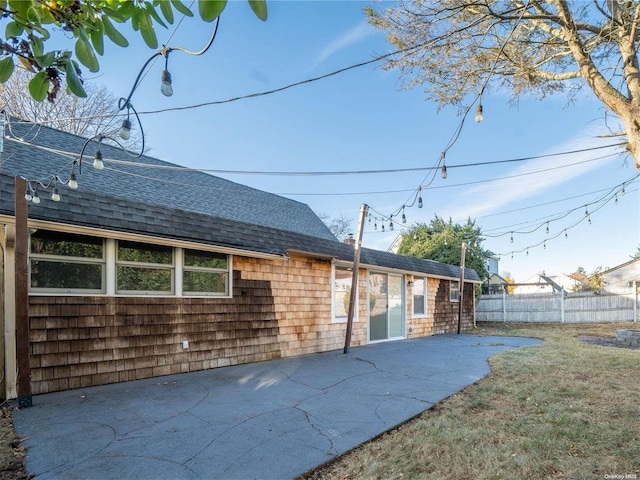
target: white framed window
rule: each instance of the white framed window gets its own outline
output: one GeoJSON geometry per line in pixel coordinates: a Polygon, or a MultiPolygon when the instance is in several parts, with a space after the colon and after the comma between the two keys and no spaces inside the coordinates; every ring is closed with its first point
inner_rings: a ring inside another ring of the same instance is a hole
{"type": "Polygon", "coordinates": [[[138,294],[171,295],[174,291],[174,260],[172,247],[125,241],[118,241],[116,252],[116,293],[125,294],[138,294]]]}
{"type": "Polygon", "coordinates": [[[225,254],[187,249],[183,249],[182,290],[183,295],[210,295],[225,296],[229,294],[229,257],[225,254]]]}
{"type": "Polygon", "coordinates": [[[426,277],[422,277],[414,276],[412,291],[413,297],[413,317],[427,317],[427,281],[426,277]]]}
{"type": "Polygon", "coordinates": [[[84,295],[92,294],[158,296],[211,296],[230,297],[232,289],[232,255],[209,251],[122,240],[106,239],[99,237],[43,230],[31,233],[29,256],[30,292],[42,294],[61,294],[84,295]]]}
{"type": "MultiPolygon", "coordinates": [[[[334,266],[332,274],[332,309],[333,313],[332,318],[332,322],[346,322],[348,319],[348,313],[350,297],[352,286],[352,269],[344,267],[334,266]]],[[[358,321],[358,300],[356,295],[354,314],[354,321],[358,321]]]]}
{"type": "Polygon", "coordinates": [[[457,280],[450,280],[450,302],[459,302],[460,294],[460,282],[457,280]]]}
{"type": "Polygon", "coordinates": [[[103,239],[94,237],[39,230],[30,235],[30,259],[29,264],[30,290],[35,292],[52,293],[70,293],[99,294],[105,292],[105,251],[103,239]]]}

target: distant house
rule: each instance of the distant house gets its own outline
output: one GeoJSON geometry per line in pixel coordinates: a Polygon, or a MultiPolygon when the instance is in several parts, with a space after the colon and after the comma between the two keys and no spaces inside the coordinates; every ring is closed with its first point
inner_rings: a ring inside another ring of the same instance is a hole
{"type": "Polygon", "coordinates": [[[610,293],[619,293],[623,294],[632,292],[634,287],[640,286],[640,259],[635,259],[604,271],[600,274],[603,280],[603,290],[610,293]]]}
{"type": "Polygon", "coordinates": [[[566,276],[547,276],[543,273],[531,277],[523,282],[516,282],[513,291],[514,294],[554,293],[567,292],[563,285],[560,284],[565,282],[564,281],[566,276]]]}
{"type": "MultiPolygon", "coordinates": [[[[338,241],[307,205],[147,156],[135,158],[118,147],[92,141],[43,126],[13,121],[0,158],[0,273],[3,303],[1,312],[3,373],[0,396],[13,398],[17,396],[16,295],[25,291],[28,315],[30,383],[33,394],[43,393],[338,349],[344,345],[348,305],[352,284],[354,246],[338,241]],[[31,195],[41,199],[40,204],[28,203],[28,242],[16,233],[16,176],[48,183],[55,173],[60,202],[49,199],[53,189],[32,183],[31,195]],[[17,251],[28,251],[26,284],[16,284],[22,264],[16,262],[17,251]],[[64,186],[73,168],[79,184],[77,191],[64,186]],[[105,169],[96,171],[90,164],[99,149],[105,169]],[[75,161],[85,148],[81,174],[75,161]]],[[[456,331],[461,288],[459,267],[362,248],[351,346],[456,331]]],[[[464,271],[462,327],[474,324],[474,284],[482,282],[475,271],[464,271]]]]}
{"type": "Polygon", "coordinates": [[[508,287],[510,283],[501,276],[496,273],[492,273],[489,277],[486,282],[487,288],[487,294],[502,294],[505,290],[506,292],[508,287]]]}

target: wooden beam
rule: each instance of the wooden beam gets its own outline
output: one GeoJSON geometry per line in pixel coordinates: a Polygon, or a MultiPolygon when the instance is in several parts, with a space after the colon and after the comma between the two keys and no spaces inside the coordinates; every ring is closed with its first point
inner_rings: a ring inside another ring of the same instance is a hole
{"type": "Polygon", "coordinates": [[[31,379],[30,374],[29,318],[28,299],[28,229],[27,225],[28,209],[25,197],[27,187],[25,179],[15,177],[15,208],[16,228],[15,251],[15,266],[16,350],[18,373],[18,408],[32,407],[31,379]]]}

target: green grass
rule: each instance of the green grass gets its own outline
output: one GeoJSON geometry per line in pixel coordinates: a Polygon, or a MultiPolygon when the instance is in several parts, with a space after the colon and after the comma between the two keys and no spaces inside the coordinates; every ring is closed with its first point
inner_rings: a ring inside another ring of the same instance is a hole
{"type": "Polygon", "coordinates": [[[617,328],[634,328],[633,324],[528,325],[493,324],[476,329],[471,333],[537,337],[545,340],[541,345],[502,352],[490,358],[492,373],[484,379],[440,403],[419,417],[342,456],[329,464],[299,477],[305,479],[483,479],[604,479],[607,474],[640,478],[640,350],[635,350],[587,344],[577,339],[578,334],[613,337],[617,328]]]}

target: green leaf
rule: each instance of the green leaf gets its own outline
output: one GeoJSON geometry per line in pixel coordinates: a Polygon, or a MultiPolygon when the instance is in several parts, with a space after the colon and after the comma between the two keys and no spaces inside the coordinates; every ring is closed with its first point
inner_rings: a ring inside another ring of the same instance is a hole
{"type": "Polygon", "coordinates": [[[86,35],[82,29],[80,35],[75,45],[75,54],[79,61],[85,66],[92,72],[97,72],[99,69],[99,64],[94,52],[93,48],[90,43],[86,35]]]}
{"type": "Polygon", "coordinates": [[[77,73],[74,63],[71,61],[69,61],[66,66],[65,72],[66,74],[66,80],[67,86],[72,93],[79,97],[83,98],[87,96],[81,81],[77,73]]]}
{"type": "Polygon", "coordinates": [[[37,101],[43,101],[47,96],[49,84],[47,74],[44,70],[36,74],[29,83],[29,91],[32,97],[37,101]]]}
{"type": "Polygon", "coordinates": [[[27,11],[27,18],[31,24],[38,25],[42,22],[41,21],[40,16],[36,9],[32,6],[30,6],[27,11]]]}
{"type": "Polygon", "coordinates": [[[99,18],[95,23],[96,28],[89,31],[91,42],[97,54],[102,55],[104,54],[104,28],[102,23],[99,18]]]}
{"type": "Polygon", "coordinates": [[[44,51],[43,43],[41,39],[40,38],[35,36],[31,36],[31,45],[34,56],[39,56],[43,55],[44,51]]]}
{"type": "Polygon", "coordinates": [[[53,52],[49,52],[45,54],[40,56],[36,56],[35,58],[37,62],[40,67],[45,68],[50,66],[54,63],[55,59],[55,53],[53,52]]]}
{"type": "Polygon", "coordinates": [[[31,28],[36,31],[41,35],[43,40],[47,40],[51,37],[49,31],[45,28],[41,26],[37,25],[31,25],[31,28]]]}
{"type": "Polygon", "coordinates": [[[24,29],[22,25],[16,22],[9,22],[6,27],[5,30],[5,38],[18,37],[23,33],[24,29]]]}
{"type": "Polygon", "coordinates": [[[12,74],[14,69],[14,64],[12,56],[6,56],[0,60],[0,83],[4,83],[10,78],[12,74]]]}
{"type": "Polygon", "coordinates": [[[150,48],[155,49],[158,47],[158,41],[155,32],[153,24],[150,16],[146,10],[139,10],[139,22],[140,32],[145,42],[150,48]]]}
{"type": "Polygon", "coordinates": [[[104,16],[101,19],[104,27],[104,31],[107,36],[112,42],[121,47],[127,47],[129,44],[126,38],[117,30],[115,28],[108,17],[104,16]]]}
{"type": "Polygon", "coordinates": [[[163,21],[156,11],[152,4],[148,2],[145,3],[145,8],[146,10],[152,18],[156,20],[156,22],[165,28],[167,28],[167,26],[163,21]]]}
{"type": "Polygon", "coordinates": [[[170,24],[173,24],[174,20],[173,10],[171,7],[171,3],[167,1],[160,1],[160,8],[163,15],[170,24]]]}
{"type": "Polygon", "coordinates": [[[180,0],[171,0],[171,3],[176,10],[184,15],[188,17],[192,17],[194,15],[193,14],[190,9],[185,6],[180,0]]]}
{"type": "Polygon", "coordinates": [[[253,11],[257,17],[264,21],[268,20],[267,19],[267,7],[266,0],[249,0],[249,3],[253,11]]]}
{"type": "Polygon", "coordinates": [[[200,15],[203,21],[210,22],[216,19],[222,12],[227,4],[227,0],[198,0],[199,10],[200,15]]]}

